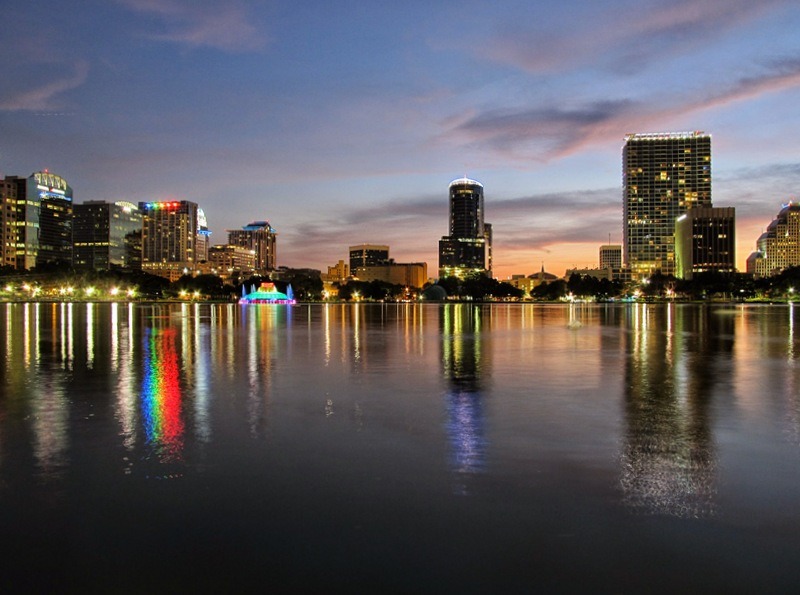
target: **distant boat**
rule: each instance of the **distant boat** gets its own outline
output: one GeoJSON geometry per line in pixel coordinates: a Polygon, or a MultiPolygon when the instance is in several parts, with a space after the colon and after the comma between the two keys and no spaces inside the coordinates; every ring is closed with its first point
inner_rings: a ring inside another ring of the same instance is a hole
{"type": "Polygon", "coordinates": [[[256,289],[254,285],[252,291],[247,295],[243,286],[243,294],[239,301],[240,304],[295,304],[296,302],[293,298],[281,292],[277,291],[273,283],[267,282],[262,284],[256,289]]]}

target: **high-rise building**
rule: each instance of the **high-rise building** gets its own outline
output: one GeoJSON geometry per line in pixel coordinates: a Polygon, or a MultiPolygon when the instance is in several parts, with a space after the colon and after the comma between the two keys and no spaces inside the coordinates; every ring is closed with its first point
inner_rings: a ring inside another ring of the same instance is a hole
{"type": "Polygon", "coordinates": [[[731,207],[718,208],[708,207],[693,208],[676,220],[675,243],[676,277],[691,280],[694,274],[706,272],[735,273],[735,208],[731,207]]]}
{"type": "Polygon", "coordinates": [[[629,268],[632,280],[641,280],[658,271],[668,275],[675,274],[675,251],[674,236],[676,219],[693,207],[711,207],[711,136],[702,132],[631,134],[626,137],[623,152],[624,265],[629,268]]]}
{"type": "Polygon", "coordinates": [[[212,232],[208,229],[206,216],[202,208],[198,208],[198,227],[196,247],[196,262],[203,262],[209,260],[210,237],[212,232]]]}
{"type": "Polygon", "coordinates": [[[111,203],[103,201],[87,201],[80,204],[75,204],[73,214],[73,267],[101,270],[116,268],[141,269],[142,214],[133,203],[122,201],[111,203]]]}
{"type": "Polygon", "coordinates": [[[16,269],[17,197],[17,191],[18,185],[11,180],[4,179],[0,181],[0,267],[8,267],[12,269],[16,269]]]}
{"type": "Polygon", "coordinates": [[[776,217],[769,225],[766,230],[757,240],[757,250],[747,258],[747,272],[761,277],[774,275],[789,267],[800,266],[800,204],[790,202],[784,205],[776,217]]]}
{"type": "Polygon", "coordinates": [[[4,181],[4,187],[10,192],[16,194],[15,233],[15,268],[22,270],[53,263],[61,263],[72,264],[72,224],[73,196],[72,189],[63,178],[47,171],[37,172],[26,178],[15,176],[7,176],[4,181]]]}
{"type": "Polygon", "coordinates": [[[453,276],[461,278],[473,273],[491,274],[490,256],[491,252],[491,226],[484,223],[484,188],[481,183],[465,177],[451,181],[449,188],[449,235],[442,237],[439,243],[439,277],[453,276]]]}
{"type": "Polygon", "coordinates": [[[139,202],[139,209],[142,213],[142,270],[175,281],[185,274],[192,274],[196,267],[196,247],[198,236],[198,204],[184,200],[182,201],[139,202]]]}
{"type": "Polygon", "coordinates": [[[256,272],[264,274],[277,269],[276,252],[276,230],[272,228],[268,221],[255,221],[238,230],[227,230],[229,244],[240,246],[255,251],[255,266],[256,272]]]}
{"type": "Polygon", "coordinates": [[[364,244],[349,247],[349,262],[350,270],[354,272],[356,268],[362,267],[381,266],[389,263],[389,246],[384,245],[364,244]]]}

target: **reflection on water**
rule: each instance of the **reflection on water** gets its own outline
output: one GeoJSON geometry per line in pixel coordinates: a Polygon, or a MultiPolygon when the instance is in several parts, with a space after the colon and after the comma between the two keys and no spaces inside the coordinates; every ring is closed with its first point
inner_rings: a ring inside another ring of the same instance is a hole
{"type": "Polygon", "coordinates": [[[267,427],[281,426],[274,405],[313,402],[315,414],[351,420],[358,431],[370,423],[396,428],[402,405],[416,411],[418,405],[395,402],[394,388],[416,387],[414,394],[439,394],[443,377],[445,392],[436,404],[446,421],[436,428],[438,444],[447,444],[448,469],[457,477],[461,494],[492,471],[487,464],[490,445],[493,461],[503,458],[502,444],[525,443],[531,452],[580,452],[580,445],[541,445],[524,433],[512,437],[492,435],[492,422],[509,410],[536,413],[537,419],[521,419],[504,427],[548,429],[571,424],[585,410],[614,420],[604,427],[620,428],[612,473],[619,483],[623,503],[633,512],[699,519],[719,514],[720,443],[715,428],[723,417],[757,425],[776,414],[779,426],[764,434],[800,445],[800,357],[797,306],[712,308],[685,305],[567,306],[494,306],[469,304],[369,306],[350,304],[273,308],[191,304],[165,305],[37,303],[0,305],[0,472],[23,451],[41,475],[59,477],[76,461],[76,441],[98,433],[99,418],[107,407],[116,444],[131,459],[186,467],[200,444],[207,452],[238,425],[228,419],[240,414],[249,439],[263,439],[267,427]],[[604,387],[605,379],[625,378],[617,390],[604,387]],[[498,345],[515,345],[515,351],[501,352],[498,345]]]}
{"type": "Polygon", "coordinates": [[[172,462],[181,460],[184,426],[181,416],[182,403],[180,381],[180,372],[176,347],[176,331],[172,328],[161,329],[147,328],[144,333],[143,344],[143,372],[141,396],[142,415],[146,440],[151,445],[162,462],[172,462]]]}
{"type": "Polygon", "coordinates": [[[715,369],[723,359],[719,355],[730,355],[733,343],[733,322],[731,318],[711,314],[709,309],[670,305],[665,308],[636,304],[628,313],[626,340],[626,369],[625,419],[627,428],[622,456],[622,486],[627,504],[640,511],[684,517],[700,517],[714,514],[716,505],[716,460],[709,416],[710,397],[716,381],[727,372],[715,369]]]}
{"type": "MultiPolygon", "coordinates": [[[[482,348],[484,318],[482,307],[465,304],[450,304],[443,307],[441,322],[442,363],[450,388],[446,395],[447,421],[446,427],[451,450],[451,467],[455,473],[465,475],[484,472],[487,442],[485,428],[484,398],[482,390],[484,359],[482,348]]],[[[466,485],[460,485],[458,489],[466,493],[466,485]]]]}

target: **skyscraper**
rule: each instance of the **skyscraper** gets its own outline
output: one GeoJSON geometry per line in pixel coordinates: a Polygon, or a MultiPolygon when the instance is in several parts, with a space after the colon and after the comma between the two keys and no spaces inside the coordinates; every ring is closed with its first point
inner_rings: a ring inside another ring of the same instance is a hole
{"type": "Polygon", "coordinates": [[[658,271],[664,274],[675,274],[675,251],[674,236],[676,219],[693,207],[711,207],[711,136],[702,132],[631,134],[626,137],[623,152],[624,263],[629,268],[632,280],[641,280],[658,271]]]}
{"type": "Polygon", "coordinates": [[[273,271],[277,268],[276,259],[276,230],[272,228],[268,221],[255,221],[238,230],[227,230],[229,244],[240,246],[255,251],[255,268],[257,272],[263,274],[273,271]]]}
{"type": "Polygon", "coordinates": [[[198,204],[184,200],[182,201],[139,202],[139,209],[142,213],[142,270],[175,281],[184,274],[193,272],[196,267],[196,247],[199,229],[198,214],[198,204]]]}
{"type": "MultiPolygon", "coordinates": [[[[29,269],[47,264],[58,263],[72,264],[72,222],[73,198],[72,189],[63,178],[47,171],[33,173],[28,179],[10,175],[4,179],[6,194],[16,194],[16,202],[14,242],[16,246],[15,269],[29,269]]],[[[5,207],[11,206],[6,202],[5,207]]]]}
{"type": "Polygon", "coordinates": [[[73,222],[73,265],[77,268],[85,268],[99,270],[107,270],[113,268],[141,268],[141,258],[142,214],[134,204],[122,201],[111,203],[103,201],[88,201],[74,205],[73,222]]]}
{"type": "Polygon", "coordinates": [[[453,276],[462,278],[472,273],[491,274],[491,266],[489,260],[491,236],[491,226],[487,227],[484,221],[484,188],[481,183],[465,177],[451,181],[449,188],[449,235],[442,237],[439,243],[439,277],[453,276]]]}

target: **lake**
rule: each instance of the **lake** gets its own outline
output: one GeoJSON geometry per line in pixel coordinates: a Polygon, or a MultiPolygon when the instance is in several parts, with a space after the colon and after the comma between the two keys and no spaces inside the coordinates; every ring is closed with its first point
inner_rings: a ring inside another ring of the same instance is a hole
{"type": "Polygon", "coordinates": [[[482,592],[790,592],[800,583],[800,305],[591,304],[322,304],[287,306],[218,304],[0,303],[0,522],[4,591],[163,592],[233,591],[248,587],[266,591],[482,592]]]}

